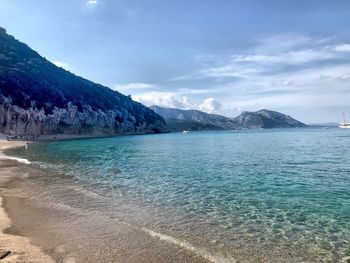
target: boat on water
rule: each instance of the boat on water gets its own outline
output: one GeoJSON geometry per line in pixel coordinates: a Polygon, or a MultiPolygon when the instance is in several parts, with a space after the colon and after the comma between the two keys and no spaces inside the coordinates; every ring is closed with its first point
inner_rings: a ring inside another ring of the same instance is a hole
{"type": "Polygon", "coordinates": [[[190,132],[191,131],[185,130],[181,133],[186,134],[190,132]]]}
{"type": "Polygon", "coordinates": [[[340,123],[339,128],[349,128],[350,130],[350,123],[346,121],[345,114],[344,112],[343,115],[343,121],[344,122],[340,123]]]}

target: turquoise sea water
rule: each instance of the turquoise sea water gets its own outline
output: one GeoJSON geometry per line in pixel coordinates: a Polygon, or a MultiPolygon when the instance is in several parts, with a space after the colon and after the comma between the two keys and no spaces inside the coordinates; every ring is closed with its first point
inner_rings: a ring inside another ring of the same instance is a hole
{"type": "Polygon", "coordinates": [[[108,201],[99,204],[106,207],[101,211],[150,230],[151,234],[158,233],[160,238],[168,238],[170,242],[180,242],[185,247],[193,247],[213,256],[213,261],[229,261],[237,255],[262,255],[267,260],[278,257],[304,260],[308,262],[348,262],[350,255],[350,130],[334,129],[276,129],[267,130],[231,132],[202,132],[133,136],[125,136],[110,138],[55,142],[31,145],[28,150],[18,149],[16,154],[29,159],[33,164],[71,176],[92,192],[108,201]]]}

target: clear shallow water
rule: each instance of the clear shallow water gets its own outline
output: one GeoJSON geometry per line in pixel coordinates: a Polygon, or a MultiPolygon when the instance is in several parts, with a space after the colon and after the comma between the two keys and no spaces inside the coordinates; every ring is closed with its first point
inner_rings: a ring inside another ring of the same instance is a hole
{"type": "Polygon", "coordinates": [[[239,254],[262,255],[267,260],[278,257],[318,262],[347,262],[350,253],[350,131],[338,129],[284,129],[234,132],[201,132],[121,137],[58,142],[31,145],[27,151],[18,148],[14,153],[29,160],[38,165],[73,177],[88,189],[87,193],[104,199],[103,203],[96,201],[102,212],[147,229],[166,235],[185,242],[185,246],[193,246],[210,254],[220,254],[221,259],[235,257],[239,254]]]}

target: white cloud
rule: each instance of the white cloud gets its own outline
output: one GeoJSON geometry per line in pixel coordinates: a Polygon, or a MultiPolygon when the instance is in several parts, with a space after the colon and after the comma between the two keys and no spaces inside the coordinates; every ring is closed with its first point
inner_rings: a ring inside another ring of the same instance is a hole
{"type": "Polygon", "coordinates": [[[259,67],[252,66],[248,67],[239,65],[232,63],[234,64],[230,64],[217,67],[211,67],[207,69],[200,70],[197,74],[197,78],[224,78],[228,77],[243,78],[248,77],[252,75],[258,74],[263,72],[263,69],[259,67]]]}
{"type": "Polygon", "coordinates": [[[336,51],[343,52],[350,52],[350,44],[341,44],[343,45],[339,45],[335,46],[334,50],[336,51]]]}
{"type": "Polygon", "coordinates": [[[147,106],[151,106],[155,105],[164,107],[175,108],[187,109],[192,107],[190,106],[192,106],[187,97],[183,97],[179,99],[177,97],[175,93],[171,92],[164,92],[150,91],[132,96],[134,100],[135,100],[146,105],[147,106]]]}
{"type": "Polygon", "coordinates": [[[333,54],[327,50],[317,49],[311,49],[307,48],[309,49],[304,49],[274,54],[261,54],[241,55],[236,58],[233,62],[250,62],[268,64],[283,64],[298,65],[317,61],[329,59],[335,57],[335,54],[333,54]]]}
{"type": "Polygon", "coordinates": [[[268,53],[273,52],[278,53],[303,48],[312,44],[316,42],[321,43],[327,39],[313,38],[308,36],[297,34],[279,34],[263,38],[258,41],[256,46],[252,48],[255,51],[261,53],[268,53]]]}
{"type": "Polygon", "coordinates": [[[139,90],[143,90],[152,89],[156,87],[156,85],[147,83],[129,83],[125,84],[118,84],[114,85],[114,89],[120,91],[128,91],[139,90]]]}
{"type": "MultiPolygon", "coordinates": [[[[309,109],[314,109],[322,107],[339,108],[346,108],[347,102],[350,98],[350,92],[349,88],[350,80],[350,64],[346,65],[340,65],[326,66],[281,73],[272,75],[258,76],[229,84],[223,87],[224,92],[230,90],[234,90],[234,95],[228,96],[229,100],[223,101],[219,113],[228,115],[230,114],[226,109],[232,107],[236,107],[240,109],[253,111],[263,107],[274,110],[283,111],[288,108],[286,112],[293,115],[293,111],[298,112],[302,121],[304,114],[311,116],[314,112],[308,112],[309,109]]],[[[322,121],[322,117],[315,115],[314,118],[318,118],[322,121]]]]}
{"type": "Polygon", "coordinates": [[[172,92],[159,92],[151,91],[153,92],[148,92],[136,95],[133,96],[133,99],[148,106],[152,106],[155,105],[163,107],[171,108],[190,109],[197,109],[205,112],[212,113],[217,113],[223,106],[214,98],[205,98],[202,102],[198,103],[193,102],[186,96],[182,96],[180,97],[176,94],[172,92]]]}
{"type": "Polygon", "coordinates": [[[69,70],[69,66],[68,63],[59,61],[54,61],[53,64],[54,64],[58,67],[60,67],[66,70],[69,70]]]}
{"type": "Polygon", "coordinates": [[[161,92],[159,87],[144,83],[132,83],[124,85],[124,90],[131,90],[134,99],[149,106],[154,105],[187,109],[196,109],[211,113],[222,114],[226,116],[235,116],[244,110],[256,111],[261,107],[284,112],[305,121],[302,116],[312,116],[321,120],[329,117],[318,117],[316,112],[326,108],[331,109],[335,115],[349,108],[347,103],[350,99],[350,58],[344,57],[345,52],[350,52],[350,45],[345,42],[340,42],[335,39],[295,35],[280,35],[258,40],[255,46],[232,52],[224,51],[220,54],[214,54],[195,56],[195,64],[201,66],[186,74],[172,79],[171,87],[183,85],[184,88],[171,89],[167,87],[168,92],[161,92]],[[191,83],[195,84],[196,89],[191,87],[191,83]],[[300,115],[294,116],[294,112],[300,115]]]}
{"type": "Polygon", "coordinates": [[[174,77],[169,81],[196,80],[210,78],[216,79],[231,78],[250,78],[253,76],[269,74],[274,74],[274,72],[281,70],[285,67],[292,66],[299,68],[312,66],[316,67],[320,62],[325,63],[331,63],[336,59],[344,59],[342,52],[350,51],[350,44],[341,44],[332,43],[333,39],[327,38],[315,38],[294,34],[279,35],[266,38],[257,41],[256,45],[240,52],[236,52],[229,54],[225,52],[221,54],[204,56],[196,56],[203,64],[208,66],[191,73],[181,76],[174,77]]]}
{"type": "Polygon", "coordinates": [[[88,0],[86,3],[86,5],[92,7],[97,5],[98,3],[98,1],[96,0],[88,0]]]}
{"type": "Polygon", "coordinates": [[[185,88],[181,88],[177,90],[177,94],[195,95],[199,95],[204,94],[212,93],[212,90],[210,89],[193,89],[185,88]]]}
{"type": "Polygon", "coordinates": [[[289,80],[283,80],[281,84],[283,85],[281,86],[289,86],[293,84],[293,81],[289,80]]]}
{"type": "Polygon", "coordinates": [[[222,105],[213,98],[207,98],[199,105],[199,109],[206,112],[211,113],[217,113],[222,107],[222,105]]]}

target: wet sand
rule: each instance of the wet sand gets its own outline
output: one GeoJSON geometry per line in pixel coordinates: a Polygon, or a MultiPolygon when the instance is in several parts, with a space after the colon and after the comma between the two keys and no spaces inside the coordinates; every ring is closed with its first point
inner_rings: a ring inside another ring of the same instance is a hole
{"type": "MultiPolygon", "coordinates": [[[[13,224],[5,211],[4,207],[4,198],[0,196],[0,257],[3,257],[0,262],[53,262],[52,258],[43,252],[41,248],[32,244],[28,238],[22,236],[16,235],[8,234],[6,230],[13,224]]],[[[18,161],[8,159],[2,155],[0,157],[0,194],[2,195],[3,190],[2,188],[3,184],[10,180],[13,171],[13,167],[18,166],[18,161]]],[[[0,140],[0,150],[13,147],[21,147],[25,145],[25,142],[17,141],[9,142],[5,140],[0,140]]],[[[16,209],[20,209],[19,207],[16,209]]]]}
{"type": "MultiPolygon", "coordinates": [[[[93,210],[84,210],[63,205],[59,201],[59,195],[67,190],[56,191],[53,197],[50,188],[54,189],[47,179],[49,172],[18,161],[9,159],[2,155],[0,159],[0,194],[1,198],[0,221],[0,252],[12,251],[0,262],[63,262],[67,263],[84,262],[210,262],[200,255],[179,245],[172,244],[148,233],[141,228],[108,217],[93,210]]],[[[8,142],[0,139],[0,149],[23,146],[23,142],[8,142]]],[[[89,202],[87,196],[76,192],[69,193],[76,202],[89,202]]]]}

